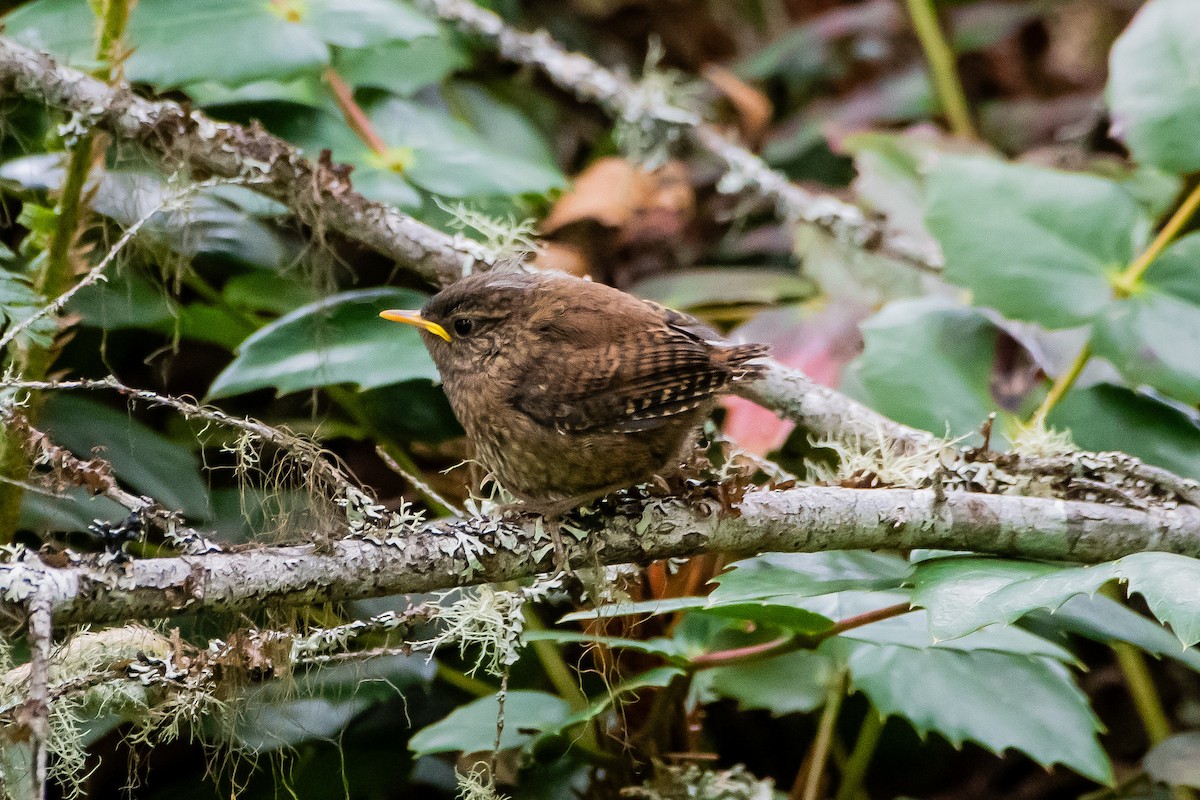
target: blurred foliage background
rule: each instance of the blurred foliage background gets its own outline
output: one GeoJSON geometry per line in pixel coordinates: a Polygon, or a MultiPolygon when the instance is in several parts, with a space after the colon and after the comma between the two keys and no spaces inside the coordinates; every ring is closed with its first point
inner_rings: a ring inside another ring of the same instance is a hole
{"type": "MultiPolygon", "coordinates": [[[[122,76],[146,95],[182,101],[218,119],[263,126],[316,158],[324,150],[353,167],[353,187],[430,225],[497,243],[532,218],[536,265],[591,277],[700,316],[737,338],[770,343],[774,356],[903,423],[975,442],[986,415],[998,414],[991,445],[1004,448],[1032,420],[1046,422],[1089,450],[1119,450],[1200,479],[1200,238],[1186,212],[1200,172],[1200,6],[1192,0],[908,0],[594,0],[498,2],[490,6],[520,30],[544,29],[566,47],[663,86],[672,101],[696,109],[794,181],[886,215],[892,226],[941,246],[947,265],[940,276],[837,243],[725,188],[722,169],[703,153],[635,136],[549,81],[400,0],[140,0],[110,32],[117,59],[100,59],[106,34],[87,0],[8,3],[3,34],[103,77],[122,76]]],[[[1185,737],[1150,763],[1141,759],[1170,732],[1200,725],[1199,661],[1180,615],[1173,636],[1141,613],[1058,573],[1061,613],[1000,611],[947,643],[932,634],[922,611],[766,660],[700,668],[702,657],[769,640],[774,628],[820,638],[827,623],[907,601],[917,585],[934,605],[943,575],[897,556],[830,555],[753,558],[720,578],[725,613],[685,603],[633,625],[580,621],[540,633],[542,648],[514,665],[498,779],[515,797],[611,796],[661,762],[748,769],[722,797],[766,797],[752,774],[799,798],[821,721],[828,720],[837,781],[821,789],[837,798],[1167,796],[1158,780],[1175,783],[1200,744],[1185,737]],[[578,667],[587,701],[554,675],[578,667]],[[1149,664],[1114,641],[1164,658],[1149,664]],[[790,588],[773,596],[764,587],[773,575],[790,588]]],[[[464,443],[416,332],[379,322],[378,309],[419,306],[430,290],[398,266],[334,234],[301,226],[287,208],[234,184],[187,193],[187,177],[162,172],[141,153],[24,99],[0,97],[0,322],[15,323],[73,284],[130,225],[157,210],[107,275],[72,299],[59,325],[33,325],[13,344],[5,364],[30,378],[118,376],[125,384],[196,398],[315,437],[391,505],[403,497],[443,513],[426,491],[387,467],[375,446],[455,506],[473,486],[464,443]],[[64,198],[74,195],[79,225],[63,243],[64,198]]],[[[490,750],[495,732],[495,684],[451,653],[434,659],[396,656],[313,671],[298,692],[254,686],[236,727],[151,746],[129,740],[120,713],[86,719],[88,797],[138,797],[453,797],[455,754],[490,750]]],[[[270,452],[249,467],[235,437],[160,409],[133,408],[116,396],[60,394],[32,400],[39,426],[78,455],[102,454],[128,489],[157,498],[226,542],[287,538],[324,522],[299,477],[275,468],[270,452]]],[[[86,546],[93,519],[123,520],[127,510],[83,490],[38,493],[0,483],[0,537],[86,546]]],[[[803,476],[809,436],[743,400],[728,400],[715,428],[730,444],[803,476]]],[[[682,565],[656,565],[632,581],[634,600],[680,599],[707,593],[724,564],[714,555],[682,565]]],[[[1175,563],[1138,563],[1142,594],[1182,603],[1165,582],[1193,574],[1175,563]]],[[[400,597],[311,611],[322,625],[405,605],[400,597]]],[[[214,635],[237,621],[210,616],[182,621],[189,636],[214,635]]],[[[1021,566],[994,581],[1049,580],[1039,568],[1021,566]]]]}

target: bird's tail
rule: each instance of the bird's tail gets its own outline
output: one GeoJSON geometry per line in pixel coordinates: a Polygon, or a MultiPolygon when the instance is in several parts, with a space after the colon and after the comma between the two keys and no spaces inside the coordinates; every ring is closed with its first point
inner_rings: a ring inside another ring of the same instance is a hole
{"type": "Polygon", "coordinates": [[[721,349],[722,360],[730,371],[732,381],[740,381],[755,380],[762,377],[766,369],[766,365],[762,363],[752,363],[757,359],[767,356],[770,349],[768,345],[756,343],[748,343],[731,346],[721,349]]]}

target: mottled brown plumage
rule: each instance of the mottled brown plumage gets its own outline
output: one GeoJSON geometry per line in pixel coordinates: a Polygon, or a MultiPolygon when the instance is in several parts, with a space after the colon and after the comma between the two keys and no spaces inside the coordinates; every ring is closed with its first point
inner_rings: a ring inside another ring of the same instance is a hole
{"type": "Polygon", "coordinates": [[[469,276],[432,297],[418,315],[407,312],[384,312],[387,318],[418,325],[440,373],[450,403],[476,449],[476,457],[510,493],[526,501],[545,504],[585,498],[675,472],[694,445],[696,430],[713,408],[715,396],[736,381],[757,377],[762,367],[747,362],[766,353],[765,345],[731,345],[694,318],[650,303],[604,285],[554,273],[494,272],[469,276]]]}

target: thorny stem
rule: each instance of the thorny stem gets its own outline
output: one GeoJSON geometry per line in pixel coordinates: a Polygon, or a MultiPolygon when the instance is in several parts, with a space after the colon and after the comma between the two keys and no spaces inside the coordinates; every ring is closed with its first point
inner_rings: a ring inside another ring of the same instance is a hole
{"type": "Polygon", "coordinates": [[[879,741],[885,722],[884,717],[873,708],[869,707],[862,723],[852,751],[842,770],[842,776],[835,800],[855,800],[860,794],[866,773],[879,741]]]}
{"type": "Polygon", "coordinates": [[[958,74],[955,55],[942,30],[932,0],[907,0],[907,5],[914,29],[928,60],[936,93],[953,133],[957,136],[972,139],[979,138],[973,122],[963,87],[958,74]]]}
{"type": "Polygon", "coordinates": [[[841,670],[833,679],[828,688],[825,703],[818,725],[817,735],[806,760],[808,767],[806,772],[802,766],[789,796],[791,800],[819,800],[821,782],[832,747],[836,722],[840,711],[846,688],[847,676],[846,670],[841,670]]]}
{"type": "MultiPolygon", "coordinates": [[[[1149,247],[1112,280],[1114,295],[1119,299],[1126,298],[1137,292],[1147,269],[1178,234],[1200,207],[1200,182],[1192,190],[1156,236],[1149,247]]],[[[1030,421],[1036,424],[1044,424],[1050,411],[1074,384],[1090,359],[1092,352],[1090,344],[1085,344],[1068,370],[1057,377],[1049,393],[1030,421]]]]}

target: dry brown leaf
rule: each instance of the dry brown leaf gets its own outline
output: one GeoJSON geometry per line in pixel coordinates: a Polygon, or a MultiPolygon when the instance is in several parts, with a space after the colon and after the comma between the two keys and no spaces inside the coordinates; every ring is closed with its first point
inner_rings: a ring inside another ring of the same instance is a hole
{"type": "Polygon", "coordinates": [[[705,80],[714,86],[730,101],[737,113],[739,130],[745,140],[753,146],[759,144],[773,116],[773,108],[771,102],[763,92],[742,80],[725,67],[713,62],[704,66],[701,73],[705,80]]]}

